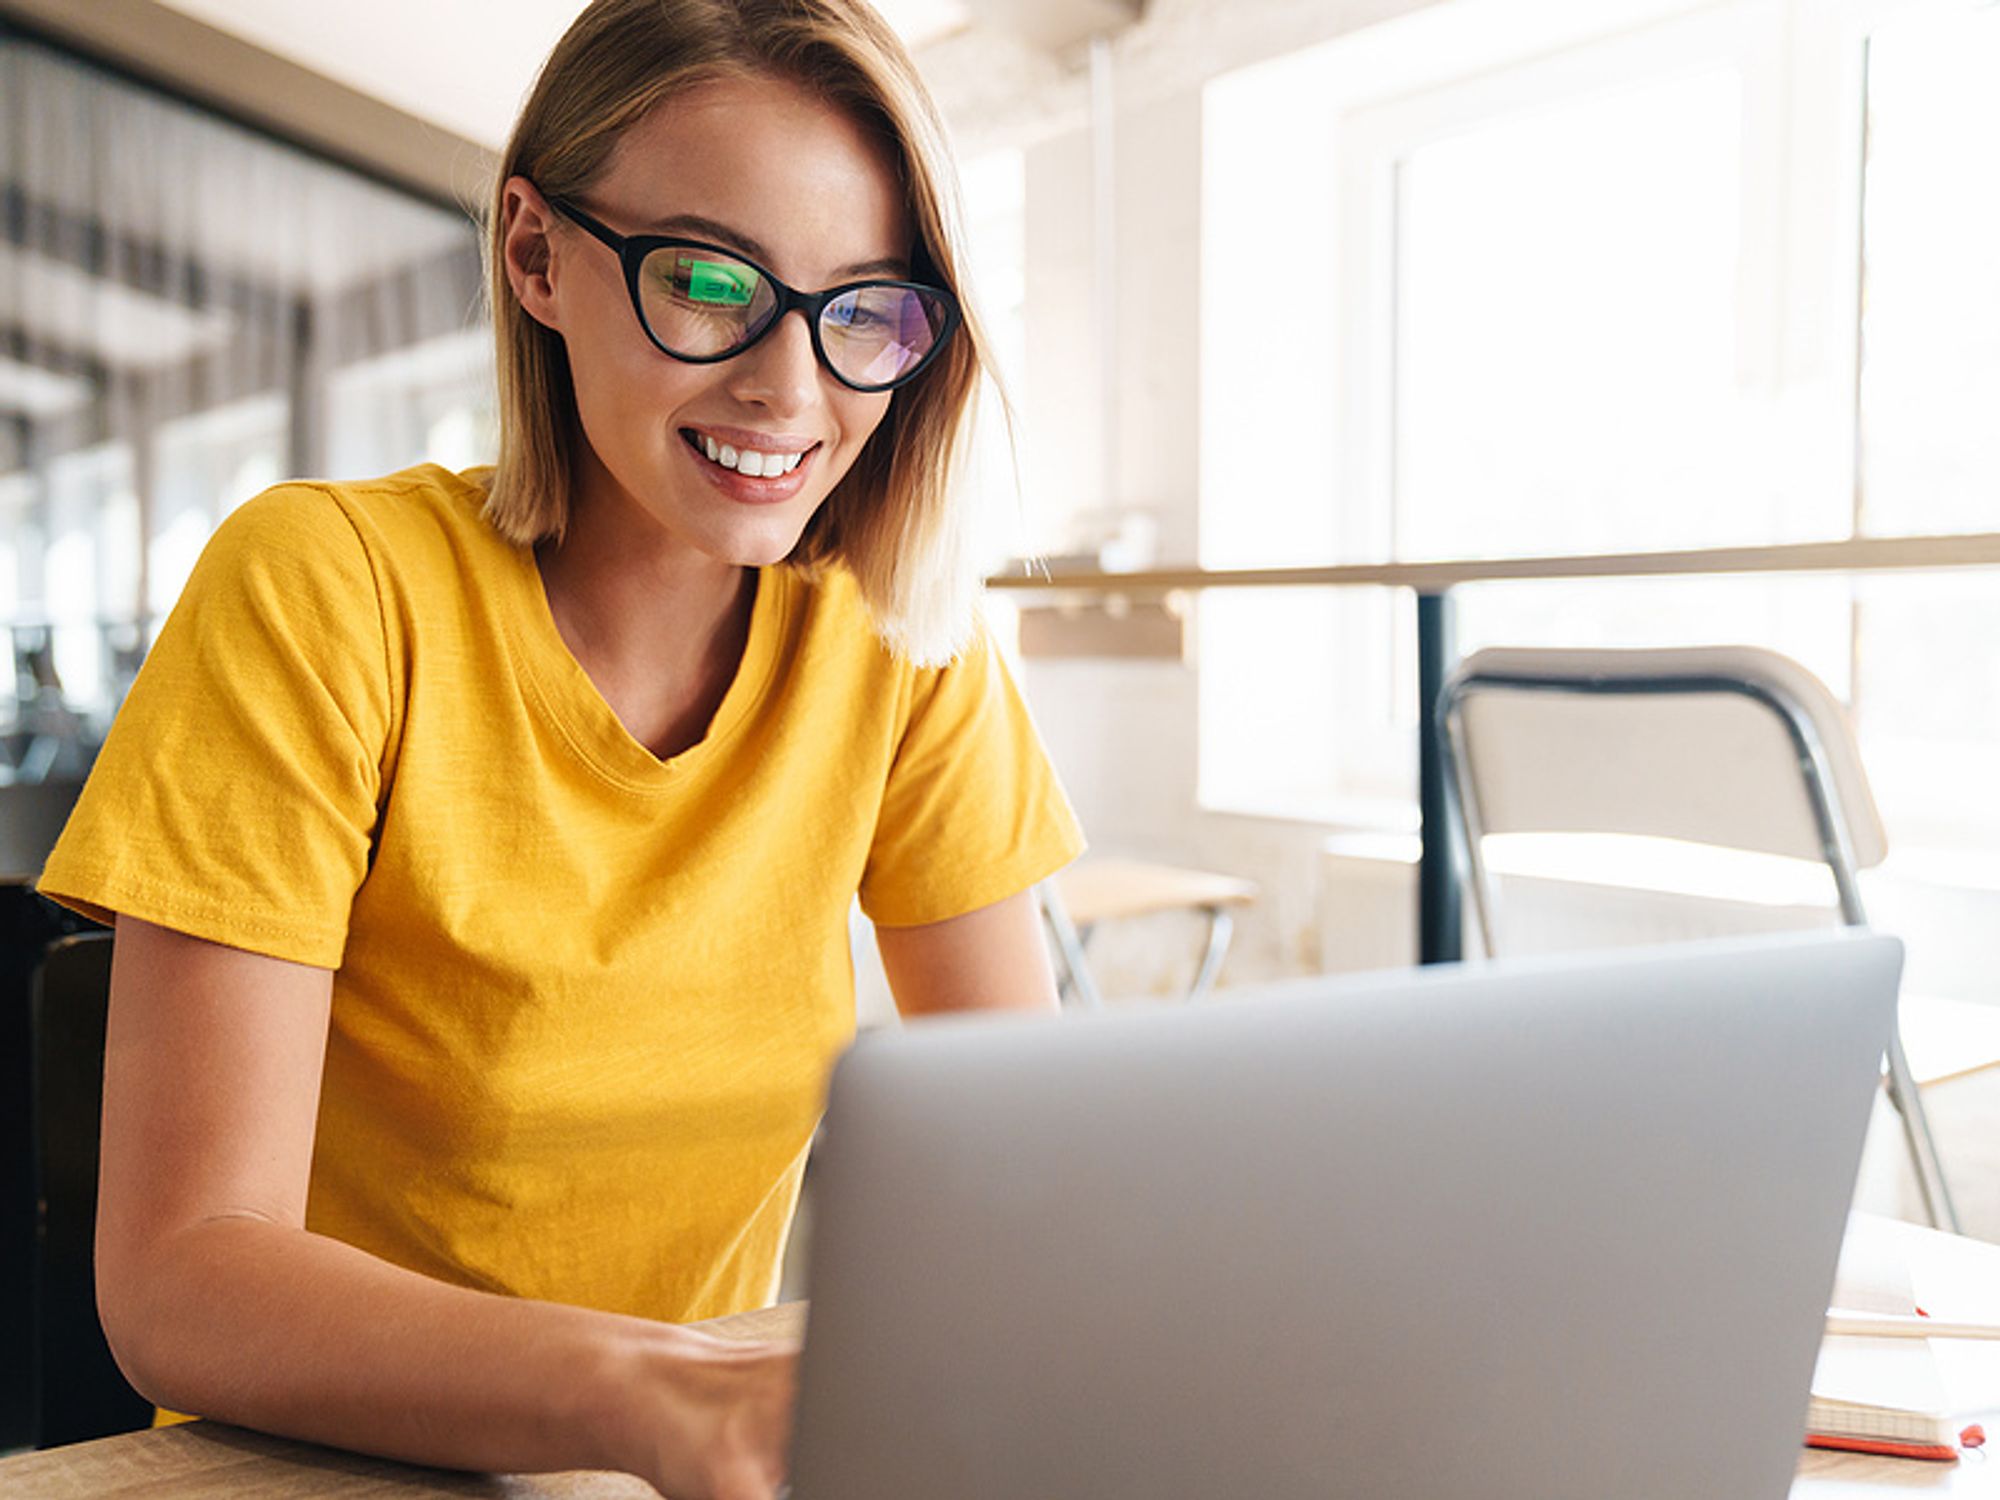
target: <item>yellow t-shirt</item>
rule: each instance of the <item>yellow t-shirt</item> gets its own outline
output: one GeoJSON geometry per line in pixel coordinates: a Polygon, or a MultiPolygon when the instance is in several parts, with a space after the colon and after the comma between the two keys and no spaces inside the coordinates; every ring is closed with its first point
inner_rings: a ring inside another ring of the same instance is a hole
{"type": "Polygon", "coordinates": [[[703,742],[663,762],[628,734],[556,633],[531,553],[503,541],[480,516],[481,478],[425,466],[367,484],[287,484],[245,504],[217,532],[139,676],[40,884],[48,896],[100,918],[119,912],[228,945],[336,970],[307,1225],[407,1267],[462,1285],[679,1321],[722,1315],[769,1301],[829,1065],[853,1030],[849,903],[885,926],[940,921],[1018,892],[1074,857],[1082,841],[1022,704],[987,638],[946,669],[914,669],[881,646],[850,576],[762,569],[744,658],[703,742]]]}

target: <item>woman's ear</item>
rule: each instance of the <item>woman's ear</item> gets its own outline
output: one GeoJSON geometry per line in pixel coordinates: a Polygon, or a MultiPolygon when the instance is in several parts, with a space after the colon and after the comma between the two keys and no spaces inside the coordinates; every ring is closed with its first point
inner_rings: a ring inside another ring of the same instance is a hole
{"type": "Polygon", "coordinates": [[[517,175],[508,179],[503,188],[501,204],[503,265],[516,299],[529,315],[548,328],[561,331],[551,274],[552,239],[556,226],[554,212],[528,178],[517,175]]]}

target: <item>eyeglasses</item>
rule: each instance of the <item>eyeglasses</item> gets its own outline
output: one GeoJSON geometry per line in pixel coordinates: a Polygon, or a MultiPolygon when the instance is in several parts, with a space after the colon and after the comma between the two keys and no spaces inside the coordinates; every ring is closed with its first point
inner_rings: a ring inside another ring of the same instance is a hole
{"type": "Polygon", "coordinates": [[[961,320],[956,298],[943,288],[897,280],[864,280],[809,294],[797,291],[751,261],[731,251],[698,241],[650,235],[621,236],[569,200],[550,198],[552,207],[619,254],[635,313],[652,344],[671,357],[688,363],[714,363],[736,356],[762,339],[794,308],[804,312],[818,360],[843,384],[863,393],[891,390],[915,378],[944,346],[961,320]]]}

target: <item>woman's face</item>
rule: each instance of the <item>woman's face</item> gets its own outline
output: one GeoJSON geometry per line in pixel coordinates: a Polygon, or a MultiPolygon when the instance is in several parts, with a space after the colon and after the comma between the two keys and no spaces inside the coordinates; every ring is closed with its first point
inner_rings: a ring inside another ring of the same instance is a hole
{"type": "MultiPolygon", "coordinates": [[[[634,314],[619,259],[609,247],[555,215],[515,179],[507,252],[517,291],[529,313],[563,335],[588,451],[576,495],[578,505],[609,507],[725,564],[766,565],[784,558],[889,408],[889,393],[859,393],[839,383],[816,359],[805,316],[794,311],[745,352],[715,364],[686,364],[655,349],[634,314]],[[541,278],[518,268],[513,241],[537,230],[546,236],[547,257],[541,278]],[[791,470],[753,478],[742,454],[767,453],[774,472],[800,454],[791,470]],[[709,443],[739,454],[735,469],[707,456],[709,443]]],[[[674,96],[626,131],[605,172],[578,200],[585,209],[618,233],[684,236],[740,252],[795,288],[810,292],[867,276],[907,276],[912,233],[893,156],[852,119],[788,82],[759,76],[711,81],[674,96]]]]}

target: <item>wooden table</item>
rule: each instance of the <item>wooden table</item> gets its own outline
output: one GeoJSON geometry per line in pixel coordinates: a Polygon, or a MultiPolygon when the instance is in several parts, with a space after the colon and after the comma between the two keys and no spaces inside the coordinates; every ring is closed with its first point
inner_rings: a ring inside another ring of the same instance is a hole
{"type": "MultiPolygon", "coordinates": [[[[652,1486],[633,1476],[599,1471],[500,1476],[428,1469],[261,1434],[208,1421],[196,1422],[0,1459],[0,1496],[7,1500],[248,1500],[300,1500],[347,1496],[352,1500],[432,1500],[436,1497],[488,1497],[492,1500],[660,1500],[652,1486]]],[[[805,1305],[796,1303],[697,1325],[721,1336],[741,1339],[796,1338],[803,1334],[805,1305]]]]}
{"type": "MultiPolygon", "coordinates": [[[[658,1500],[650,1486],[631,1476],[593,1472],[500,1476],[430,1470],[244,1431],[211,1422],[198,1422],[0,1460],[0,1495],[7,1500],[249,1500],[299,1500],[304,1497],[364,1497],[368,1500],[432,1500],[436,1497],[487,1497],[491,1500],[658,1500]]],[[[1892,1496],[1948,1497],[1953,1500],[2000,1497],[2000,1457],[1971,1452],[1959,1463],[1933,1463],[1804,1449],[1790,1500],[1886,1500],[1892,1496]]],[[[1908,1255],[1919,1300],[1936,1316],[2000,1321],[2000,1248],[1886,1220],[1856,1216],[1861,1232],[1892,1238],[1908,1255]]],[[[747,1339],[800,1336],[804,1328],[804,1305],[796,1303],[700,1325],[721,1336],[747,1339]]],[[[1990,1345],[1995,1376],[1988,1424],[2000,1446],[2000,1345],[1990,1345]]]]}
{"type": "Polygon", "coordinates": [[[1438,694],[1456,661],[1454,590],[1468,584],[1503,581],[1692,577],[1833,573],[1844,575],[2000,567],[2000,532],[1900,537],[1862,537],[1799,543],[1638,553],[1394,562],[1242,569],[1167,567],[1141,572],[1057,574],[1031,570],[988,578],[989,590],[1141,603],[1188,591],[1249,588],[1403,588],[1416,595],[1418,794],[1421,834],[1419,869],[1419,961],[1430,963],[1460,959],[1461,907],[1454,820],[1448,814],[1437,717],[1438,694]]]}
{"type": "Polygon", "coordinates": [[[1232,908],[1254,902],[1259,890],[1253,882],[1232,876],[1132,859],[1087,855],[1039,886],[1044,914],[1062,960],[1065,999],[1072,992],[1087,1008],[1101,1008],[1103,998],[1090,974],[1085,948],[1092,928],[1100,922],[1178,911],[1197,912],[1207,917],[1208,931],[1203,954],[1184,997],[1190,1001],[1202,999],[1213,987],[1230,943],[1233,927],[1232,908]]]}

